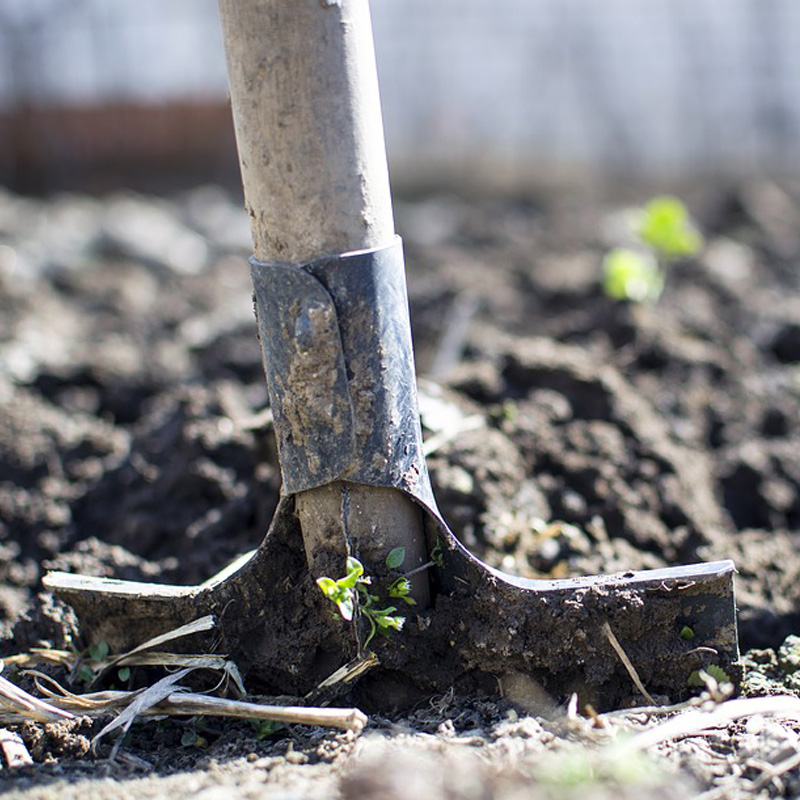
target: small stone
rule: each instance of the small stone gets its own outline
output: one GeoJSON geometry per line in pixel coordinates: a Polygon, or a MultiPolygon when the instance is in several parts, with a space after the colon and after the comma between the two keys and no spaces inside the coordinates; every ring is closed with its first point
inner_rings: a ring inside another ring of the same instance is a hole
{"type": "Polygon", "coordinates": [[[800,636],[790,635],[784,641],[778,651],[778,661],[782,670],[787,673],[794,673],[800,670],[800,636]]]}
{"type": "Polygon", "coordinates": [[[290,750],[285,755],[285,759],[289,764],[296,765],[300,765],[307,764],[309,760],[307,755],[302,752],[290,750]]]}

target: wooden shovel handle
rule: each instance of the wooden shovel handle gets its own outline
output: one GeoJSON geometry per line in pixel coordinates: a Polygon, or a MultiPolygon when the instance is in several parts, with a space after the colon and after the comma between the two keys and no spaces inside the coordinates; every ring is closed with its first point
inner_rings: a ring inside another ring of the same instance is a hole
{"type": "Polygon", "coordinates": [[[235,129],[247,208],[251,222],[256,257],[263,261],[304,262],[318,256],[379,247],[392,243],[394,227],[368,0],[219,0],[235,129]]]}
{"type": "MultiPolygon", "coordinates": [[[[234,121],[247,209],[250,217],[255,254],[260,261],[305,263],[317,257],[380,248],[393,243],[394,227],[368,0],[219,0],[234,121]]],[[[369,569],[381,564],[391,549],[405,547],[407,571],[428,561],[421,510],[400,491],[339,482],[299,493],[295,499],[311,574],[342,568],[345,552],[362,558],[369,569]]],[[[429,601],[428,575],[423,572],[411,578],[411,595],[423,609],[429,601]]]]}

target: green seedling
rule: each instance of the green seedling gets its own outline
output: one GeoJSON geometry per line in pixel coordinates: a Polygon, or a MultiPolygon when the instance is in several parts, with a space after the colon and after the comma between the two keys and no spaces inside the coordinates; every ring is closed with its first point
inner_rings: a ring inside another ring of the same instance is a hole
{"type": "Polygon", "coordinates": [[[603,261],[604,275],[603,287],[606,295],[614,300],[626,300],[634,302],[655,302],[661,295],[664,285],[664,275],[657,261],[651,254],[618,247],[607,254],[603,261]]]}
{"type": "MultiPolygon", "coordinates": [[[[405,622],[405,617],[396,615],[396,606],[377,607],[381,602],[379,595],[370,593],[371,577],[364,574],[364,568],[360,561],[353,557],[348,557],[346,575],[337,580],[326,577],[317,578],[317,584],[325,596],[336,605],[340,614],[345,621],[353,621],[356,610],[369,622],[370,630],[363,644],[365,650],[377,633],[388,634],[393,630],[401,631],[405,622]]],[[[393,565],[400,566],[405,558],[405,548],[396,548],[388,554],[386,561],[387,567],[393,565]]],[[[413,602],[412,598],[406,596],[410,590],[410,584],[406,589],[398,583],[406,579],[400,578],[392,584],[396,591],[401,593],[392,595],[413,602]]]]}
{"type": "Polygon", "coordinates": [[[616,248],[606,255],[603,262],[603,286],[605,294],[613,299],[637,302],[655,302],[660,296],[665,284],[664,266],[677,259],[695,255],[702,246],[703,240],[683,203],[675,197],[661,196],[653,199],[635,214],[632,224],[632,231],[637,241],[637,248],[616,248]]]}
{"type": "Polygon", "coordinates": [[[696,228],[684,204],[673,196],[660,196],[651,200],[637,217],[635,228],[635,233],[641,241],[650,247],[661,257],[671,259],[693,256],[699,251],[703,242],[702,237],[696,228]]]}
{"type": "Polygon", "coordinates": [[[390,551],[385,560],[386,567],[390,570],[399,569],[405,561],[405,547],[397,547],[390,551]]]}
{"type": "Polygon", "coordinates": [[[96,662],[102,662],[108,657],[110,650],[108,643],[104,641],[99,641],[89,647],[88,654],[91,661],[96,662]]]}
{"type": "Polygon", "coordinates": [[[181,737],[181,745],[185,747],[194,747],[202,749],[208,747],[208,741],[194,730],[186,730],[181,737]]]}
{"type": "Polygon", "coordinates": [[[719,665],[710,664],[703,670],[696,670],[691,673],[688,680],[688,686],[695,688],[702,688],[706,686],[706,681],[703,676],[712,678],[719,685],[732,682],[729,676],[719,665]]]}
{"type": "Polygon", "coordinates": [[[255,738],[259,741],[263,741],[271,737],[286,727],[284,723],[278,722],[271,720],[251,720],[251,724],[255,730],[255,738]]]}
{"type": "Polygon", "coordinates": [[[694,638],[694,632],[692,628],[688,626],[684,626],[680,632],[680,637],[685,640],[690,640],[694,638]]]}
{"type": "MultiPolygon", "coordinates": [[[[415,605],[416,601],[410,596],[411,590],[411,584],[407,576],[404,575],[397,578],[389,587],[388,592],[390,597],[396,599],[401,599],[406,603],[410,605],[415,605]]],[[[390,570],[397,570],[404,564],[406,552],[404,547],[393,548],[388,555],[385,561],[386,566],[390,570]]]]}
{"type": "Polygon", "coordinates": [[[442,568],[443,566],[444,560],[441,542],[441,539],[437,538],[436,542],[430,553],[431,562],[437,567],[442,568]]]}
{"type": "Polygon", "coordinates": [[[559,798],[592,797],[609,797],[615,793],[624,796],[650,795],[649,789],[658,786],[667,780],[667,776],[656,763],[643,753],[627,753],[609,748],[597,752],[589,748],[571,749],[565,752],[552,752],[544,755],[537,764],[537,779],[546,789],[546,796],[559,798]]]}
{"type": "Polygon", "coordinates": [[[364,576],[364,568],[360,561],[353,557],[347,557],[347,571],[344,577],[334,580],[328,577],[319,577],[316,582],[324,595],[336,605],[343,619],[349,622],[353,619],[357,595],[356,586],[362,587],[371,583],[371,578],[364,576]]]}
{"type": "Polygon", "coordinates": [[[110,650],[108,643],[104,641],[100,641],[89,646],[82,660],[83,661],[75,672],[75,678],[80,682],[87,685],[92,683],[96,674],[103,666],[109,654],[110,650]]]}
{"type": "Polygon", "coordinates": [[[203,728],[205,724],[205,717],[202,715],[197,715],[190,720],[187,729],[182,733],[181,740],[181,745],[185,747],[194,747],[203,749],[208,747],[208,741],[200,732],[203,728]]]}
{"type": "Polygon", "coordinates": [[[407,577],[400,577],[391,584],[389,588],[389,596],[392,598],[401,599],[409,605],[413,605],[417,602],[413,598],[409,596],[411,591],[411,584],[407,577]]]}

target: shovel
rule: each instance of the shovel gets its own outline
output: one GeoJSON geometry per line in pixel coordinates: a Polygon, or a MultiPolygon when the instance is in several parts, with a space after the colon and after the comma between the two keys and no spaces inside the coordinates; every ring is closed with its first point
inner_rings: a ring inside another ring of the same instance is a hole
{"type": "Polygon", "coordinates": [[[609,575],[533,581],[507,575],[479,562],[450,531],[436,507],[422,451],[401,242],[395,236],[367,0],[220,0],[237,143],[255,254],[251,264],[257,318],[283,478],[282,496],[262,546],[201,586],[178,587],[49,573],[43,582],[75,610],[87,635],[120,651],[210,612],[218,620],[213,636],[194,645],[217,648],[231,655],[252,681],[276,691],[300,695],[339,682],[355,688],[356,699],[379,707],[400,706],[449,687],[519,696],[545,691],[557,702],[575,693],[598,709],[614,707],[636,693],[683,698],[692,675],[715,664],[736,684],[738,651],[731,561],[609,575]],[[320,578],[349,590],[340,614],[315,583],[320,578]],[[386,637],[373,637],[376,607],[386,600],[383,617],[396,620],[386,637]]]}

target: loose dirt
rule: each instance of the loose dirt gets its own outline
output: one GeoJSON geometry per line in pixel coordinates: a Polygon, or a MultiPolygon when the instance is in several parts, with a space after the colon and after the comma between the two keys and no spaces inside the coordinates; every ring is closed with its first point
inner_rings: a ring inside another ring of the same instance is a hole
{"type": "MultiPolygon", "coordinates": [[[[465,544],[488,563],[519,575],[555,577],[733,558],[748,694],[799,693],[800,611],[800,188],[760,181],[729,186],[689,187],[684,194],[707,240],[700,258],[670,268],[665,293],[654,307],[612,302],[600,290],[600,263],[605,250],[626,241],[625,210],[651,193],[633,188],[540,190],[515,198],[426,195],[397,203],[398,230],[404,235],[425,434],[435,446],[428,460],[440,509],[465,544]]],[[[121,193],[100,199],[74,195],[37,200],[0,193],[0,656],[48,643],[54,647],[83,646],[70,612],[40,590],[44,569],[182,584],[199,583],[261,541],[278,501],[280,478],[250,297],[247,220],[237,201],[220,188],[206,187],[165,200],[121,193]]],[[[293,726],[275,731],[213,718],[136,724],[114,763],[88,747],[101,723],[84,720],[16,728],[34,759],[33,766],[0,769],[0,788],[14,797],[253,797],[269,791],[276,797],[400,798],[635,797],[780,797],[800,794],[800,723],[758,715],[638,751],[621,748],[634,732],[660,724],[666,716],[652,711],[594,717],[555,706],[522,679],[502,698],[446,692],[393,715],[374,714],[361,737],[293,726]]]]}

